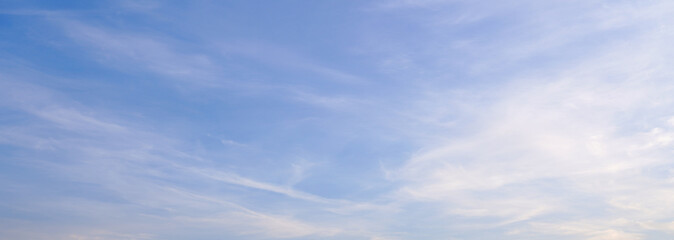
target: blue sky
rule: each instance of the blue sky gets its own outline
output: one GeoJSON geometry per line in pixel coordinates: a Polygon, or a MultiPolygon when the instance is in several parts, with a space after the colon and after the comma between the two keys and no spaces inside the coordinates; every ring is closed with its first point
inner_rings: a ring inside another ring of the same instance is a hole
{"type": "Polygon", "coordinates": [[[139,239],[337,239],[391,240],[414,239],[462,240],[471,239],[670,239],[674,234],[674,78],[674,2],[652,0],[480,1],[442,0],[315,1],[6,1],[0,2],[0,239],[139,239]]]}

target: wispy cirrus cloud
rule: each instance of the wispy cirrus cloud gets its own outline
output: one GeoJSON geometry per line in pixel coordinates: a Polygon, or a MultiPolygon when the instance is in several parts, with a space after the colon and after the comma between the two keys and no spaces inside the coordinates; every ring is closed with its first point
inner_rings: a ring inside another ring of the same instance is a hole
{"type": "Polygon", "coordinates": [[[322,3],[256,5],[251,3],[187,3],[180,6],[150,1],[143,3],[116,2],[118,14],[95,5],[82,7],[95,10],[101,15],[91,16],[63,10],[7,10],[3,16],[14,20],[7,28],[12,61],[0,61],[0,101],[0,153],[7,155],[0,161],[0,223],[0,237],[15,239],[315,239],[657,239],[672,235],[672,147],[674,136],[672,49],[672,4],[665,1],[516,1],[512,2],[430,1],[345,2],[338,5],[322,3]],[[40,29],[47,22],[57,42],[26,32],[26,25],[40,29]],[[288,43],[301,37],[314,46],[303,48],[288,43]],[[338,35],[350,40],[336,44],[325,37],[338,35]],[[77,66],[70,68],[49,59],[67,59],[77,66]],[[276,34],[295,31],[298,35],[280,37],[276,34]],[[180,21],[168,19],[179,12],[180,21]],[[307,49],[339,48],[312,52],[307,49]]]}
{"type": "Polygon", "coordinates": [[[219,67],[213,63],[208,55],[195,53],[185,50],[176,49],[177,44],[170,44],[169,38],[144,34],[113,30],[89,25],[76,20],[66,19],[59,19],[55,22],[61,26],[70,37],[85,46],[94,53],[96,59],[106,65],[124,69],[134,69],[147,70],[164,76],[194,83],[198,85],[218,85],[218,80],[219,67]]]}
{"type": "MultiPolygon", "coordinates": [[[[464,128],[458,136],[438,135],[400,168],[389,173],[392,179],[404,183],[398,195],[407,201],[437,203],[447,210],[444,215],[501,219],[482,228],[517,226],[521,221],[539,227],[532,236],[572,235],[589,239],[646,239],[645,233],[654,229],[634,223],[629,227],[615,223],[615,219],[640,217],[641,221],[667,224],[669,220],[649,209],[657,208],[653,202],[634,193],[644,189],[665,194],[671,183],[666,175],[653,174],[654,169],[667,169],[671,167],[669,159],[671,111],[667,110],[674,102],[669,93],[674,86],[669,81],[673,74],[667,67],[671,62],[666,58],[673,50],[661,40],[672,36],[657,28],[639,27],[639,32],[627,41],[606,41],[604,45],[586,54],[582,53],[574,56],[575,61],[540,67],[529,71],[522,71],[493,87],[481,87],[474,91],[474,103],[457,101],[450,90],[443,99],[442,92],[429,90],[429,94],[437,104],[425,106],[428,112],[412,111],[422,115],[416,119],[437,123],[437,129],[464,128]],[[545,221],[548,216],[570,220],[559,225],[545,221]],[[609,208],[608,212],[597,210],[595,206],[609,208]]],[[[558,47],[577,41],[582,36],[609,29],[632,29],[653,20],[647,17],[627,24],[614,15],[602,13],[593,24],[569,25],[564,28],[574,30],[570,32],[540,33],[551,38],[555,42],[540,40],[537,49],[527,50],[529,57],[536,57],[558,47]]],[[[630,10],[631,15],[642,16],[657,12],[658,4],[630,10]]],[[[521,55],[505,45],[497,48],[508,51],[496,58],[518,59],[521,55]]],[[[527,44],[497,41],[504,44],[526,47],[527,44]]],[[[658,204],[668,205],[668,200],[657,198],[658,204]]],[[[548,22],[542,24],[552,27],[558,23],[548,22]]],[[[613,6],[609,9],[625,9],[613,6]]]]}
{"type": "MultiPolygon", "coordinates": [[[[36,215],[40,211],[50,212],[54,209],[67,209],[76,216],[83,218],[98,218],[88,213],[93,208],[106,212],[128,208],[130,204],[149,212],[143,218],[161,217],[165,219],[167,225],[189,222],[197,225],[206,223],[229,227],[229,231],[246,235],[250,234],[269,237],[290,238],[318,234],[334,235],[340,230],[317,227],[289,217],[274,216],[254,211],[234,203],[222,200],[223,196],[211,193],[191,193],[178,187],[167,187],[167,183],[182,179],[200,179],[217,183],[223,183],[280,194],[290,198],[318,203],[345,204],[349,202],[332,200],[284,187],[245,178],[232,173],[225,173],[201,167],[186,167],[188,163],[200,157],[190,157],[188,153],[182,153],[171,150],[180,142],[161,135],[123,126],[97,117],[92,110],[62,97],[50,90],[29,84],[3,80],[4,103],[13,108],[43,121],[32,126],[15,126],[3,128],[0,135],[5,144],[70,156],[66,163],[56,159],[32,161],[67,181],[88,182],[121,202],[103,203],[84,199],[72,198],[30,206],[36,215]],[[35,130],[61,132],[46,136],[35,130]],[[216,212],[206,211],[214,205],[220,206],[216,212]],[[147,168],[157,164],[162,165],[161,169],[147,168]],[[166,213],[171,213],[172,217],[165,217],[166,213]]],[[[70,235],[64,233],[63,239],[70,239],[76,236],[84,238],[117,238],[140,239],[146,238],[112,234],[70,235]]],[[[16,195],[32,195],[18,188],[16,195]]],[[[34,236],[38,239],[46,239],[46,236],[34,236]]],[[[125,216],[140,221],[139,217],[125,216]]],[[[29,235],[16,235],[21,239],[29,235]]]]}

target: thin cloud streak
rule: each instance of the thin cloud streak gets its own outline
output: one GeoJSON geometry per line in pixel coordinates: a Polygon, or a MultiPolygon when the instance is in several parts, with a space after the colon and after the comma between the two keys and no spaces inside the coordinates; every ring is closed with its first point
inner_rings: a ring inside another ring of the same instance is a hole
{"type": "MultiPolygon", "coordinates": [[[[331,236],[340,233],[361,235],[336,228],[319,227],[290,217],[276,216],[261,213],[231,202],[219,199],[226,196],[206,192],[202,195],[166,185],[170,181],[182,179],[200,179],[224,183],[283,195],[292,199],[329,205],[323,211],[330,213],[345,213],[342,208],[358,205],[359,211],[371,209],[370,205],[355,203],[344,200],[330,199],[295,190],[289,187],[266,183],[243,177],[236,174],[201,167],[187,166],[183,159],[201,159],[188,153],[171,150],[179,141],[140,129],[136,129],[94,117],[95,112],[50,90],[29,84],[3,81],[4,89],[8,94],[5,102],[19,110],[50,123],[48,128],[63,129],[68,133],[66,138],[44,139],[34,133],[30,128],[14,127],[1,132],[0,137],[7,144],[59,152],[64,151],[76,157],[68,164],[46,161],[37,163],[56,174],[62,175],[71,180],[95,183],[114,196],[139,206],[143,209],[171,213],[168,217],[151,214],[152,217],[159,217],[174,225],[183,222],[195,224],[214,224],[242,235],[253,235],[268,238],[293,238],[307,236],[331,236]],[[207,213],[212,204],[231,209],[217,211],[218,215],[207,213]],[[155,165],[163,165],[160,169],[142,170],[155,165]],[[9,139],[26,139],[18,142],[9,139]],[[107,171],[101,171],[100,167],[105,167],[107,171]]],[[[79,206],[71,204],[83,200],[69,199],[66,207],[57,202],[37,207],[49,209],[68,209],[81,217],[92,218],[87,209],[98,208],[107,209],[124,207],[93,202],[79,206]]],[[[92,233],[91,235],[76,235],[85,238],[89,237],[112,238],[126,235],[92,233]]],[[[44,240],[46,236],[33,236],[44,240]]],[[[21,238],[28,235],[17,235],[21,238]]]]}

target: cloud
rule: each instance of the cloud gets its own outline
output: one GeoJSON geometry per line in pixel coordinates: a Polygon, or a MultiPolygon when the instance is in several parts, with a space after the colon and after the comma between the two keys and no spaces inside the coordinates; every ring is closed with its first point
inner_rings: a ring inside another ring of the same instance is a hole
{"type": "Polygon", "coordinates": [[[175,40],[170,38],[126,31],[108,29],[86,24],[73,19],[61,18],[52,21],[62,27],[68,36],[94,54],[96,60],[107,66],[123,70],[148,71],[167,77],[199,85],[216,86],[221,83],[220,68],[205,54],[194,53],[188,50],[179,48],[179,44],[175,40]]]}
{"type": "MultiPolygon", "coordinates": [[[[93,184],[108,196],[122,202],[118,203],[100,202],[85,196],[58,200],[54,198],[48,203],[26,202],[22,204],[35,209],[29,212],[43,211],[59,214],[57,209],[66,209],[79,218],[101,218],[91,214],[92,209],[99,209],[99,216],[108,212],[110,218],[125,218],[129,221],[139,223],[148,221],[145,217],[121,216],[114,211],[125,212],[129,203],[135,205],[138,211],[156,212],[148,215],[167,219],[166,226],[183,221],[215,224],[212,226],[227,226],[228,232],[246,235],[258,235],[267,238],[291,238],[316,234],[329,236],[341,232],[336,228],[324,228],[285,216],[275,216],[261,213],[222,199],[229,196],[205,191],[194,193],[183,190],[174,182],[183,179],[201,182],[205,181],[211,184],[224,183],[280,194],[297,200],[329,204],[350,204],[345,201],[328,199],[295,190],[289,187],[279,186],[242,177],[237,174],[201,167],[193,164],[200,158],[173,148],[180,147],[180,141],[138,128],[141,124],[137,124],[133,127],[124,126],[111,119],[98,118],[103,115],[50,90],[27,83],[14,82],[6,79],[2,81],[4,105],[42,120],[38,127],[29,123],[3,127],[0,131],[0,140],[5,144],[69,156],[66,162],[53,159],[35,160],[36,167],[46,169],[51,173],[61,177],[62,181],[86,182],[93,184]],[[61,133],[44,136],[43,131],[61,131],[61,133]]],[[[69,235],[63,239],[122,239],[144,239],[123,233],[125,229],[116,229],[113,225],[109,230],[120,234],[81,234],[69,235]]]]}
{"type": "Polygon", "coordinates": [[[290,187],[278,186],[271,184],[260,182],[242,177],[235,174],[216,171],[208,169],[189,169],[199,175],[204,177],[223,182],[266,191],[283,194],[290,197],[308,201],[323,203],[335,203],[340,201],[323,198],[318,196],[294,190],[290,187]]]}
{"type": "MultiPolygon", "coordinates": [[[[662,40],[671,38],[670,34],[654,28],[641,28],[640,34],[622,37],[620,41],[606,41],[602,46],[575,56],[573,62],[562,62],[528,71],[522,69],[514,76],[508,76],[491,86],[467,87],[462,90],[429,89],[422,95],[428,98],[417,101],[423,108],[410,107],[405,116],[435,125],[421,131],[435,130],[436,134],[427,133],[425,145],[397,170],[387,169],[390,179],[403,185],[395,195],[404,202],[423,202],[440,205],[445,211],[433,215],[447,217],[460,216],[483,220],[483,228],[511,228],[521,222],[536,223],[555,216],[570,220],[591,219],[582,229],[562,233],[549,228],[541,228],[537,233],[542,235],[574,234],[592,239],[640,239],[649,228],[635,225],[628,233],[603,221],[623,217],[636,218],[644,222],[666,223],[668,200],[661,196],[669,195],[670,177],[653,173],[654,169],[668,169],[672,167],[670,149],[672,142],[670,120],[674,101],[670,93],[674,86],[669,80],[674,74],[667,66],[672,63],[667,56],[674,50],[662,40]],[[611,212],[604,212],[579,203],[580,199],[591,198],[587,204],[609,208],[611,212]],[[452,136],[444,132],[459,132],[452,136]],[[581,209],[587,214],[574,213],[581,209]]],[[[566,26],[571,32],[547,32],[555,41],[574,42],[581,36],[596,34],[599,28],[629,28],[654,20],[646,17],[630,24],[614,18],[609,26],[600,20],[598,28],[590,23],[585,30],[577,30],[575,25],[566,26]]],[[[511,44],[515,47],[531,47],[526,43],[498,41],[498,48],[505,51],[498,60],[519,59],[522,53],[502,44],[511,44]]],[[[538,56],[567,43],[543,41],[538,49],[527,50],[529,57],[538,56]]],[[[660,5],[656,4],[630,11],[635,15],[646,16],[660,5]]],[[[601,18],[612,18],[618,16],[601,14],[601,18]]],[[[671,19],[657,20],[669,24],[671,19]]],[[[553,27],[544,31],[558,30],[553,27]]],[[[546,22],[552,26],[558,23],[546,22]]]]}
{"type": "Polygon", "coordinates": [[[262,44],[251,41],[223,44],[214,44],[215,40],[204,41],[198,49],[191,43],[186,43],[178,39],[158,34],[150,34],[104,27],[93,24],[89,24],[75,18],[55,18],[51,21],[61,27],[69,38],[89,52],[95,60],[107,67],[125,72],[149,72],[159,75],[160,78],[177,80],[198,88],[213,90],[231,89],[269,96],[274,94],[279,98],[332,109],[349,109],[363,102],[360,98],[344,94],[334,94],[316,93],[314,89],[305,86],[311,86],[325,82],[347,85],[362,85],[367,83],[367,79],[325,65],[288,49],[270,44],[262,44]],[[298,83],[277,81],[278,76],[264,76],[251,80],[246,77],[239,79],[232,77],[232,69],[255,72],[260,70],[229,59],[233,57],[238,60],[251,59],[261,64],[291,72],[314,75],[307,82],[298,83]]]}
{"type": "Polygon", "coordinates": [[[537,223],[531,225],[531,232],[537,232],[546,235],[555,235],[581,237],[590,240],[615,239],[644,239],[643,235],[638,233],[628,232],[621,230],[624,226],[624,219],[617,219],[612,222],[614,226],[602,226],[601,223],[583,221],[571,223],[559,223],[555,224],[537,223]]]}
{"type": "MultiPolygon", "coordinates": [[[[186,40],[167,33],[132,31],[113,20],[37,10],[4,11],[5,16],[42,16],[61,29],[74,49],[85,50],[85,54],[55,52],[102,65],[133,79],[118,84],[153,93],[142,99],[167,104],[161,115],[143,115],[154,110],[124,102],[95,105],[86,100],[117,101],[84,86],[89,80],[76,71],[71,72],[32,56],[32,69],[0,69],[0,142],[9,159],[0,162],[8,171],[2,173],[2,212],[0,238],[61,239],[160,239],[169,236],[252,239],[288,238],[293,239],[542,239],[645,239],[674,233],[672,190],[674,182],[671,148],[674,144],[674,87],[672,65],[672,3],[664,1],[570,1],[516,1],[511,3],[456,1],[393,1],[373,4],[377,7],[352,12],[360,25],[353,28],[357,35],[348,50],[358,52],[364,72],[343,68],[320,53],[308,54],[268,38],[254,41],[216,34],[201,34],[214,38],[186,40]],[[192,83],[203,91],[193,95],[156,93],[154,88],[175,85],[170,82],[192,83]],[[135,118],[102,107],[111,106],[144,116],[135,118]],[[69,76],[67,81],[54,81],[58,74],[69,76]],[[230,76],[243,76],[241,81],[226,80],[230,76]],[[144,80],[149,86],[126,83],[144,80]],[[321,112],[306,105],[321,106],[321,112]]],[[[121,3],[127,17],[151,10],[138,29],[155,28],[157,17],[182,8],[151,3],[121,3]]],[[[201,31],[225,31],[220,27],[205,26],[188,31],[176,28],[174,34],[182,36],[201,31]]],[[[201,5],[180,16],[199,14],[201,5]]],[[[186,25],[200,22],[185,18],[186,25]]]]}
{"type": "Polygon", "coordinates": [[[235,42],[220,44],[220,50],[223,55],[236,55],[259,61],[264,64],[285,69],[294,69],[306,72],[310,72],[322,76],[316,80],[325,81],[330,81],[342,84],[353,84],[362,85],[368,81],[364,78],[321,64],[316,60],[303,56],[286,48],[281,47],[270,44],[258,43],[254,41],[247,41],[245,42],[235,42]]]}

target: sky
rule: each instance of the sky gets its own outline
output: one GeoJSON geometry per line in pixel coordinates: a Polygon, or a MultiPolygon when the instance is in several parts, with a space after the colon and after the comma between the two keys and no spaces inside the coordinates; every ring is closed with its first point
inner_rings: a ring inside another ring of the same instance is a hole
{"type": "Polygon", "coordinates": [[[665,0],[480,0],[404,0],[156,1],[152,0],[86,1],[7,0],[0,2],[0,239],[63,240],[255,240],[259,239],[408,240],[550,239],[629,240],[671,239],[674,235],[674,40],[674,2],[665,0]]]}

